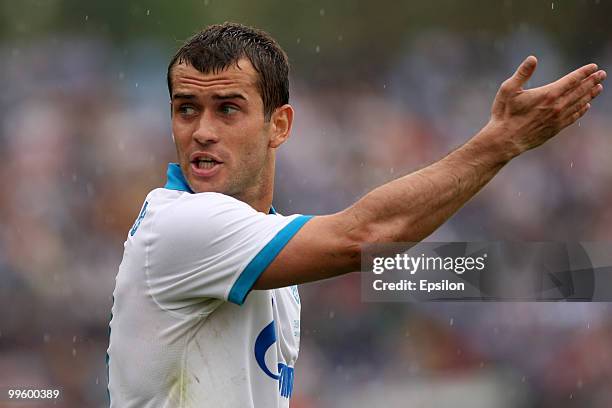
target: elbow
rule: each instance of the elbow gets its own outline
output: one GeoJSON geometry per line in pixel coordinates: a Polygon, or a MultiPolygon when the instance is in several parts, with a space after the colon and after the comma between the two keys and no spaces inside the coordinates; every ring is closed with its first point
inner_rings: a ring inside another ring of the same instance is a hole
{"type": "Polygon", "coordinates": [[[336,226],[337,234],[334,235],[339,237],[340,242],[337,243],[337,248],[341,248],[342,256],[349,260],[353,270],[359,270],[361,263],[361,256],[365,246],[373,243],[380,242],[374,229],[371,225],[352,212],[350,208],[335,215],[336,219],[336,226]]]}
{"type": "Polygon", "coordinates": [[[365,246],[371,244],[397,243],[404,242],[416,243],[421,241],[433,232],[424,228],[418,220],[408,216],[400,217],[394,217],[377,222],[375,217],[370,217],[364,216],[352,208],[350,208],[341,213],[344,217],[344,224],[342,227],[347,245],[351,251],[361,253],[361,249],[365,246]]]}

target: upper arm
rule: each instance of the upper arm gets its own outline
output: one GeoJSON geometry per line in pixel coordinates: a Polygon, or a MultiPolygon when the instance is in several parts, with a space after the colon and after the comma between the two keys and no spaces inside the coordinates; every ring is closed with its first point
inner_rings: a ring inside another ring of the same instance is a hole
{"type": "Polygon", "coordinates": [[[177,309],[195,305],[207,298],[220,299],[242,305],[251,290],[277,288],[326,278],[359,269],[359,246],[348,225],[345,211],[334,215],[311,217],[299,215],[287,216],[269,215],[258,212],[248,205],[231,197],[215,193],[203,193],[183,197],[155,215],[152,225],[152,238],[148,250],[146,270],[147,280],[151,296],[159,303],[168,308],[177,309]]]}
{"type": "Polygon", "coordinates": [[[329,278],[345,273],[359,270],[360,264],[361,245],[362,240],[359,233],[351,227],[352,223],[348,219],[349,215],[348,210],[332,215],[313,217],[298,231],[263,272],[255,284],[254,289],[267,289],[281,287],[329,278]]]}

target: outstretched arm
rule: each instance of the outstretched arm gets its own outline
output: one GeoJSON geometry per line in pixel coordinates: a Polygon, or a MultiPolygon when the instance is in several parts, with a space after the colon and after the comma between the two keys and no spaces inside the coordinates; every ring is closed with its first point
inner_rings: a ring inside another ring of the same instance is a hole
{"type": "Polygon", "coordinates": [[[607,75],[594,64],[584,66],[553,83],[526,91],[523,87],[535,70],[538,61],[532,55],[524,61],[513,75],[501,85],[493,104],[489,123],[464,145],[432,165],[376,188],[346,210],[333,215],[316,217],[306,224],[287,245],[259,278],[254,289],[267,289],[323,279],[358,270],[360,266],[361,246],[366,243],[383,242],[417,242],[427,237],[449,218],[482,188],[510,160],[524,152],[540,145],[580,118],[590,107],[589,102],[603,90],[601,83],[607,75]]]}

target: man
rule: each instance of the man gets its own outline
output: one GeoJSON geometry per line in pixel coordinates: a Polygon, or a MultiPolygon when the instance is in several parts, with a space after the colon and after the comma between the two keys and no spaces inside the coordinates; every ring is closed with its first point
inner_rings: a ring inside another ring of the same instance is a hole
{"type": "Polygon", "coordinates": [[[187,41],[171,61],[168,70],[173,133],[179,164],[169,164],[167,185],[150,192],[128,237],[116,284],[109,350],[109,393],[112,407],[288,407],[299,345],[300,302],[296,285],[359,270],[361,244],[376,242],[414,242],[424,239],[481,189],[509,160],[543,143],[586,113],[590,101],[601,92],[606,73],[589,64],[546,86],[528,90],[522,88],[536,68],[536,57],[528,57],[500,88],[494,101],[489,123],[467,143],[434,164],[375,189],[346,210],[333,215],[313,217],[298,215],[285,217],[275,213],[272,203],[276,149],[289,138],[294,112],[288,101],[288,65],[286,55],[268,34],[236,24],[210,26],[187,41]]]}

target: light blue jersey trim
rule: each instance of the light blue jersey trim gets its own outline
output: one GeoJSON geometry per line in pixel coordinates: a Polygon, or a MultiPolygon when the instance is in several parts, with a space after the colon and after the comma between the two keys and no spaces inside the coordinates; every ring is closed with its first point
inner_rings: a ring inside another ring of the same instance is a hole
{"type": "MultiPolygon", "coordinates": [[[[194,194],[194,192],[189,186],[182,172],[178,163],[169,163],[167,170],[167,181],[164,188],[172,190],[182,191],[194,194]]],[[[268,214],[277,214],[277,213],[273,206],[271,206],[268,214]]]]}
{"type": "Polygon", "coordinates": [[[246,297],[259,277],[285,246],[304,224],[313,217],[301,215],[293,220],[277,233],[251,261],[242,272],[232,287],[229,294],[228,299],[231,302],[240,305],[244,303],[246,297]]]}
{"type": "Polygon", "coordinates": [[[169,163],[167,170],[167,182],[164,188],[172,190],[185,191],[185,192],[194,193],[189,186],[184,176],[180,167],[177,163],[169,163]]]}

